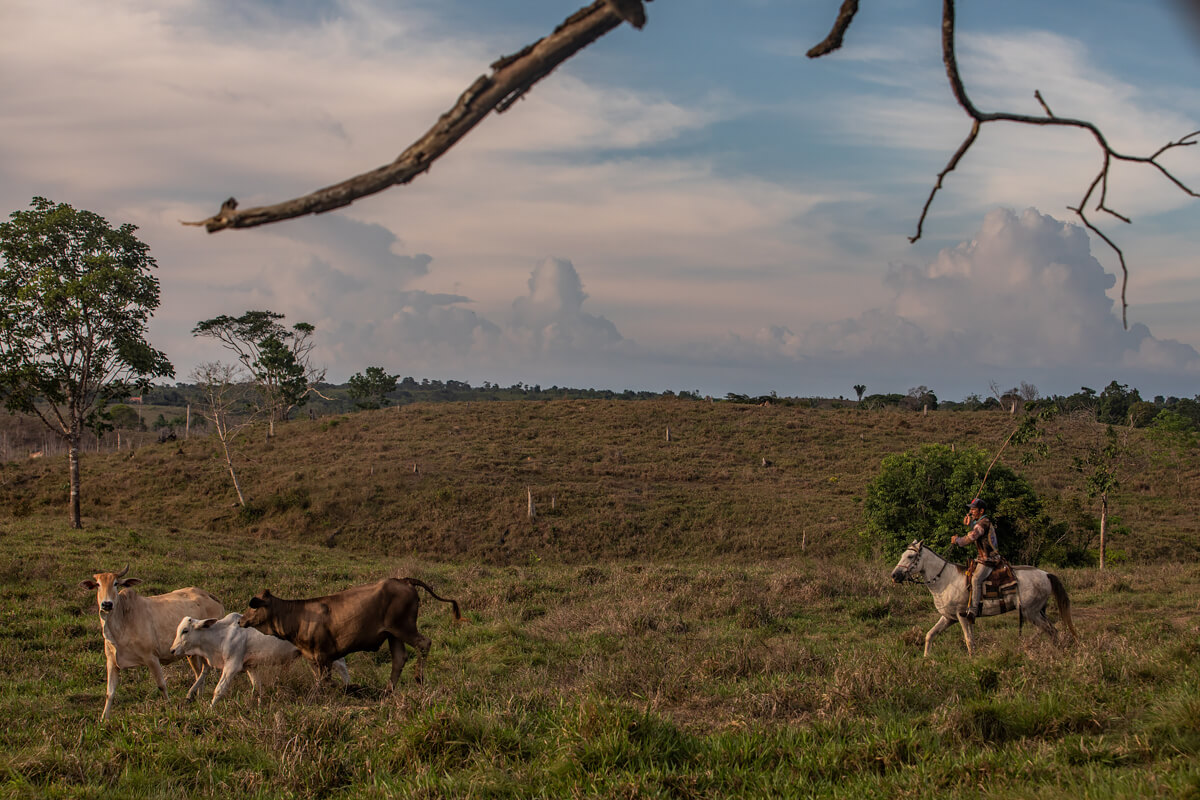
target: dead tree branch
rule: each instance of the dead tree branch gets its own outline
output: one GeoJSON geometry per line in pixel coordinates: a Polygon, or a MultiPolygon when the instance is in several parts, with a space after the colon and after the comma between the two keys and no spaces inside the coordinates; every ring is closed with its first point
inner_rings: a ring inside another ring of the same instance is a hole
{"type": "MultiPolygon", "coordinates": [[[[204,226],[210,233],[229,228],[248,228],[347,206],[358,199],[413,180],[475,127],[489,112],[503,113],[560,64],[625,21],[640,29],[645,22],[644,0],[597,0],[568,17],[552,34],[491,64],[492,74],[478,77],[436,124],[391,163],[312,193],[273,205],[237,210],[238,202],[230,197],[213,217],[184,225],[204,226]]],[[[1039,91],[1033,94],[1044,113],[1040,116],[979,110],[968,96],[960,74],[955,47],[955,0],[943,0],[942,37],[943,59],[952,94],[972,121],[970,130],[938,176],[922,208],[911,243],[920,240],[928,213],[948,174],[955,170],[977,139],[983,125],[992,122],[1080,128],[1091,133],[1102,153],[1102,167],[1076,206],[1068,208],[1116,253],[1123,273],[1121,297],[1123,322],[1126,326],[1128,270],[1122,250],[1088,217],[1088,204],[1095,201],[1094,211],[1106,213],[1128,224],[1132,220],[1107,206],[1108,174],[1114,160],[1153,165],[1168,181],[1193,198],[1200,194],[1178,179],[1158,159],[1170,150],[1199,144],[1200,129],[1166,144],[1149,156],[1134,156],[1115,151],[1095,123],[1055,115],[1039,91]]],[[[828,36],[806,53],[812,59],[838,50],[859,8],[859,0],[844,0],[828,36]]]]}
{"type": "Polygon", "coordinates": [[[493,110],[501,114],[560,64],[628,19],[637,28],[645,19],[641,0],[596,0],[592,4],[572,14],[550,35],[511,55],[500,58],[491,65],[492,75],[480,76],[458,99],[454,106],[439,118],[438,122],[391,163],[306,195],[272,205],[237,210],[237,201],[232,197],[224,203],[217,214],[205,220],[183,224],[205,227],[210,233],[229,228],[247,228],[347,206],[355,200],[413,180],[462,138],[493,110]]]}
{"type": "Polygon", "coordinates": [[[1105,242],[1116,254],[1122,270],[1121,300],[1123,325],[1128,328],[1126,294],[1128,271],[1123,251],[1088,218],[1088,204],[1095,198],[1095,211],[1107,213],[1126,223],[1132,220],[1107,206],[1108,174],[1114,160],[1152,165],[1181,190],[1191,197],[1200,197],[1200,193],[1185,185],[1156,159],[1173,148],[1195,145],[1200,134],[1199,129],[1163,146],[1149,156],[1133,156],[1114,150],[1100,129],[1089,121],[1055,116],[1039,91],[1035,91],[1035,98],[1045,113],[1044,117],[1002,112],[981,112],[967,95],[959,70],[955,48],[955,0],[943,0],[942,37],[943,59],[952,93],[972,121],[971,129],[944,169],[939,173],[918,219],[915,233],[908,241],[915,242],[920,239],[928,212],[948,173],[954,170],[978,137],[982,125],[991,122],[1011,122],[1030,125],[1076,127],[1091,133],[1102,153],[1102,166],[1094,180],[1090,183],[1077,206],[1068,206],[1079,218],[1085,227],[1105,242]]]}
{"type": "Polygon", "coordinates": [[[824,40],[807,51],[806,55],[810,58],[817,58],[839,49],[843,43],[845,33],[858,10],[858,0],[844,0],[830,32],[824,40]]]}

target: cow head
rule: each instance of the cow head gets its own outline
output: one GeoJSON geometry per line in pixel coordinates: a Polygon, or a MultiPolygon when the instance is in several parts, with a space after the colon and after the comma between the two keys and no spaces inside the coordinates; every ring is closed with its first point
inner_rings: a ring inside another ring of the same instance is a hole
{"type": "Polygon", "coordinates": [[[91,580],[84,580],[79,583],[80,588],[90,591],[95,590],[97,594],[97,601],[99,612],[102,618],[107,616],[113,609],[120,589],[137,585],[142,583],[141,579],[124,577],[129,569],[128,563],[125,568],[118,573],[107,572],[95,574],[91,580]]]}
{"type": "Polygon", "coordinates": [[[273,617],[272,608],[274,597],[269,590],[265,590],[258,595],[250,599],[248,609],[242,613],[242,617],[238,624],[241,628],[250,627],[266,632],[264,629],[268,627],[273,617]]]}
{"type": "Polygon", "coordinates": [[[180,622],[177,627],[175,638],[171,646],[172,655],[181,656],[196,654],[189,651],[193,644],[192,640],[196,631],[209,628],[218,621],[214,619],[201,620],[186,615],[180,622]]]}

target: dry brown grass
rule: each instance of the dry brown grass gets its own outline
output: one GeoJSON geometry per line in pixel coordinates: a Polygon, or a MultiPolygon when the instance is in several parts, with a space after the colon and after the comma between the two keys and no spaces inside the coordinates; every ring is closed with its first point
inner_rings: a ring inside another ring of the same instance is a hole
{"type": "MultiPolygon", "coordinates": [[[[84,514],[90,523],[137,525],[149,519],[175,527],[224,531],[259,539],[289,539],[397,557],[412,555],[516,565],[537,557],[572,563],[612,559],[715,558],[743,561],[844,553],[857,549],[863,493],[885,455],[933,442],[996,452],[1014,426],[1013,417],[999,412],[906,412],[768,407],[676,401],[564,401],[425,404],[287,424],[269,445],[256,438],[241,444],[239,470],[250,505],[241,511],[211,441],[203,438],[143,447],[130,454],[86,454],[83,475],[84,514]],[[538,518],[526,519],[526,490],[533,493],[538,518]]],[[[1200,554],[1200,534],[1186,502],[1200,490],[1200,454],[1161,452],[1135,431],[1140,455],[1132,462],[1110,506],[1130,532],[1113,539],[1114,556],[1150,560],[1200,554]]],[[[1006,450],[1003,461],[1028,475],[1054,516],[1074,522],[1093,510],[1070,463],[1098,429],[1065,419],[1048,430],[1054,443],[1050,457],[1022,467],[1018,447],[1006,450]]],[[[5,465],[0,503],[12,515],[51,513],[65,503],[65,466],[60,458],[5,465]]]]}

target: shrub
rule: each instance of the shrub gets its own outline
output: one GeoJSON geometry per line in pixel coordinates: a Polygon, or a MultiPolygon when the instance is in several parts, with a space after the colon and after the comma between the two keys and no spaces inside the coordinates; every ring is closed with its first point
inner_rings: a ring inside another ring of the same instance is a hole
{"type": "MultiPolygon", "coordinates": [[[[948,445],[924,445],[916,451],[890,455],[883,459],[879,475],[868,485],[864,505],[867,528],[864,535],[868,547],[880,549],[886,558],[895,558],[912,540],[919,539],[944,556],[959,558],[950,542],[950,535],[965,533],[962,520],[991,460],[987,453],[975,448],[952,450],[948,445]]],[[[1042,513],[1042,504],[1028,481],[1009,468],[996,463],[992,468],[983,495],[989,509],[988,515],[996,525],[1002,554],[1016,561],[1028,551],[1026,540],[1032,531],[1050,522],[1042,513]]]]}

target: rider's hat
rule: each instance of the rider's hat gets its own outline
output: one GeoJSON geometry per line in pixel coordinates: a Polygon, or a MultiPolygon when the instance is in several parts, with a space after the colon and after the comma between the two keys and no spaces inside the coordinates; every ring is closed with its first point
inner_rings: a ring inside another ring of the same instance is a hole
{"type": "Polygon", "coordinates": [[[977,508],[981,510],[986,510],[986,503],[980,498],[976,497],[970,502],[969,507],[971,509],[977,508]]]}

